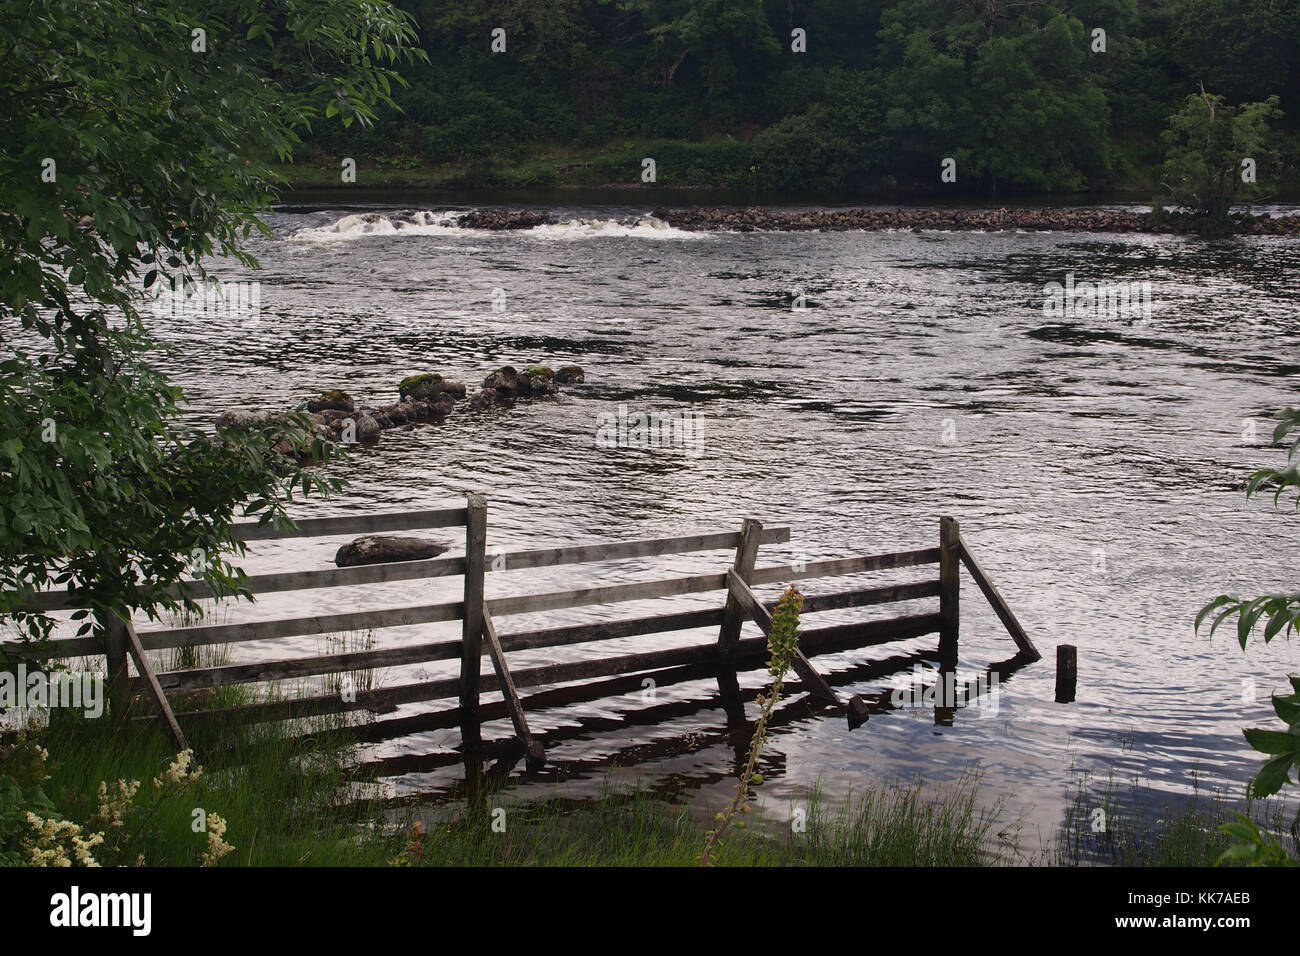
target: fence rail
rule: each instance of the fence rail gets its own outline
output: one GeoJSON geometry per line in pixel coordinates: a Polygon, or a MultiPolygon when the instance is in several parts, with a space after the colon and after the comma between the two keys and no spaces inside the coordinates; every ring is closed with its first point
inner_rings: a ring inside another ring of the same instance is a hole
{"type": "MultiPolygon", "coordinates": [[[[185,738],[166,695],[239,685],[318,677],[435,661],[460,661],[459,675],[378,689],[355,689],[181,713],[185,723],[282,720],[359,710],[386,712],[404,704],[456,698],[456,706],[443,711],[442,726],[460,725],[463,747],[478,748],[482,720],[508,715],[532,767],[546,760],[542,742],[531,734],[518,689],[598,680],[648,672],[683,673],[701,668],[716,673],[724,699],[736,694],[735,671],[760,665],[766,654],[765,638],[741,639],[746,620],[768,632],[774,602],[763,601],[752,589],[764,585],[937,565],[937,573],[918,581],[858,586],[804,597],[803,615],[938,599],[937,610],[852,623],[804,628],[794,666],[802,688],[826,705],[843,709],[844,703],[811,662],[814,656],[938,634],[941,667],[956,667],[960,568],[963,564],[1008,631],[1025,661],[1041,657],[1007,604],[963,542],[956,521],[942,518],[938,547],[763,567],[756,566],[760,545],[788,543],[791,529],[746,520],[740,531],[490,553],[486,547],[487,501],[471,494],[464,508],[310,519],[289,530],[251,523],[237,529],[240,541],[380,533],[425,528],[465,527],[464,555],[354,567],[259,574],[247,579],[253,594],[371,585],[452,576],[464,577],[462,600],[238,623],[135,630],[127,614],[110,615],[91,636],[55,639],[42,646],[0,645],[5,654],[30,659],[105,656],[113,713],[123,719],[141,696],[150,698],[179,745],[185,738]],[[461,637],[382,648],[155,672],[146,652],[461,621],[461,637]],[[484,594],[487,574],[731,549],[736,553],[729,570],[594,587],[497,597],[484,594]],[[720,606],[514,632],[499,631],[499,620],[515,615],[718,592],[726,596],[720,606]],[[716,641],[580,659],[511,670],[510,653],[717,627],[716,641]],[[501,702],[480,703],[484,692],[502,693],[501,702]],[[482,674],[482,657],[488,656],[492,670],[482,674]],[[138,672],[128,673],[128,656],[138,672]]],[[[23,609],[44,611],[77,608],[77,591],[43,593],[23,609]]],[[[188,597],[210,597],[213,591],[198,581],[182,585],[188,597]]]]}

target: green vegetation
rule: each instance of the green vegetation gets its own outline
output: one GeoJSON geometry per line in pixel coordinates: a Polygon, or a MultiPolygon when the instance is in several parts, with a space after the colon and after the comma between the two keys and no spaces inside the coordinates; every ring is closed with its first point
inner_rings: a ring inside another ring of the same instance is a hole
{"type": "Polygon", "coordinates": [[[427,373],[405,377],[399,384],[399,396],[404,397],[415,394],[424,385],[434,386],[440,384],[444,379],[439,373],[427,373]]]}
{"type": "Polygon", "coordinates": [[[1273,96],[1262,102],[1243,104],[1238,110],[1225,102],[1223,97],[1203,94],[1188,97],[1183,109],[1173,116],[1165,135],[1168,151],[1163,170],[1163,182],[1174,202],[1187,207],[1202,220],[1200,232],[1214,232],[1227,222],[1231,206],[1241,199],[1259,197],[1262,187],[1255,179],[1259,168],[1277,170],[1280,164],[1272,143],[1270,123],[1278,117],[1278,97],[1273,96]]]}
{"type": "MultiPolygon", "coordinates": [[[[704,835],[687,808],[666,804],[641,788],[605,792],[595,800],[575,801],[562,797],[514,808],[497,792],[451,816],[419,819],[411,808],[386,809],[372,783],[347,771],[353,752],[342,733],[328,730],[295,742],[279,724],[263,727],[231,749],[208,739],[196,749],[213,754],[200,769],[191,758],[178,759],[160,734],[113,735],[77,720],[0,748],[0,864],[69,863],[133,864],[141,857],[150,865],[694,865],[704,835]],[[208,829],[196,830],[199,809],[208,829]]],[[[926,800],[918,783],[871,788],[833,812],[816,789],[799,809],[801,825],[763,824],[761,807],[754,815],[757,824],[715,849],[715,865],[973,865],[996,862],[984,849],[993,817],[977,808],[975,779],[968,778],[926,800]]]]}
{"type": "Polygon", "coordinates": [[[6,791],[0,820],[0,863],[52,866],[61,854],[75,864],[78,839],[100,865],[135,865],[141,856],[146,865],[341,865],[379,862],[392,843],[388,835],[376,836],[372,846],[361,838],[378,814],[378,807],[357,785],[348,790],[349,777],[343,762],[350,750],[338,739],[326,735],[294,741],[277,725],[260,728],[233,746],[216,748],[209,739],[195,745],[199,754],[213,753],[199,767],[194,757],[180,759],[160,733],[113,734],[104,722],[74,722],[0,749],[0,790],[6,791]],[[40,827],[27,817],[30,812],[40,818],[40,827]]]}
{"type": "MultiPolygon", "coordinates": [[[[767,638],[769,657],[767,668],[772,681],[769,693],[758,695],[759,715],[756,721],[746,762],[737,780],[735,796],[726,809],[716,815],[717,826],[709,832],[700,859],[701,866],[710,865],[712,855],[720,844],[722,836],[739,813],[749,813],[750,786],[763,783],[757,768],[762,748],[767,738],[767,726],[783,689],[784,680],[798,651],[799,619],[803,604],[803,597],[796,587],[792,585],[786,589],[773,612],[771,628],[767,638]]],[[[737,827],[744,830],[745,822],[737,822],[737,827]]]]}
{"type": "Polygon", "coordinates": [[[1263,103],[1275,95],[1285,125],[1282,152],[1258,163],[1259,182],[1276,181],[1296,164],[1300,109],[1300,0],[1106,0],[963,4],[947,0],[837,0],[814,4],[757,0],[467,1],[450,6],[428,0],[400,0],[415,19],[428,58],[401,70],[409,85],[393,93],[404,113],[382,116],[372,129],[320,131],[289,176],[298,185],[340,185],[339,157],[356,158],[362,186],[405,183],[454,188],[511,188],[606,184],[641,187],[642,158],[655,158],[658,186],[821,192],[923,192],[952,195],[1132,189],[1148,195],[1159,186],[1167,148],[1161,133],[1201,84],[1225,103],[1263,103]],[[940,183],[940,161],[956,160],[956,183],[940,183]],[[505,30],[505,51],[492,52],[492,30],[505,30]],[[806,52],[797,52],[796,29],[804,31],[806,52]]]}
{"type": "Polygon", "coordinates": [[[1110,776],[1101,787],[1080,786],[1054,844],[1051,862],[1061,866],[1094,865],[1131,866],[1208,866],[1220,861],[1233,844],[1228,828],[1245,820],[1252,826],[1263,826],[1286,835],[1293,852],[1300,847],[1300,816],[1293,807],[1290,816],[1282,804],[1258,805],[1229,800],[1222,793],[1206,794],[1197,789],[1188,800],[1174,800],[1134,785],[1121,789],[1110,776]]]}
{"type": "MultiPolygon", "coordinates": [[[[294,492],[328,492],[340,482],[299,465],[298,448],[320,463],[332,453],[301,412],[208,435],[180,423],[181,393],[149,363],[156,349],[147,329],[146,299],[160,289],[189,291],[207,284],[203,263],[218,251],[248,265],[257,264],[242,246],[273,198],[272,173],[260,156],[286,158],[316,120],[336,116],[346,125],[370,123],[401,81],[393,66],[416,57],[410,20],[385,4],[348,0],[324,7],[302,0],[69,5],[61,0],[36,0],[6,12],[0,99],[8,131],[0,146],[0,391],[0,618],[18,623],[28,639],[44,639],[52,627],[49,616],[12,611],[37,589],[66,584],[83,592],[100,622],[120,607],[155,615],[198,605],[168,590],[187,576],[203,580],[219,594],[244,594],[245,576],[225,558],[242,550],[230,527],[237,510],[279,523],[294,492]]],[[[84,633],[94,620],[78,611],[84,633]]]]}
{"type": "MultiPolygon", "coordinates": [[[[1248,791],[1253,798],[1268,798],[1292,782],[1290,774],[1300,766],[1300,675],[1289,675],[1292,693],[1272,696],[1273,711],[1285,730],[1254,728],[1243,730],[1248,744],[1267,758],[1252,779],[1248,791]]],[[[1245,652],[1251,633],[1262,620],[1265,624],[1262,638],[1266,644],[1281,633],[1289,640],[1300,622],[1300,592],[1270,594],[1246,600],[1234,595],[1219,595],[1199,611],[1195,623],[1198,630],[1209,616],[1218,612],[1210,626],[1210,635],[1229,618],[1236,616],[1238,642],[1245,652]]],[[[1300,488],[1300,408],[1283,408],[1273,435],[1275,445],[1289,446],[1287,464],[1282,468],[1263,468],[1253,473],[1246,482],[1247,497],[1272,489],[1275,506],[1288,488],[1300,488]]],[[[1223,827],[1236,841],[1225,853],[1223,859],[1267,865],[1299,865],[1294,844],[1289,855],[1279,839],[1242,814],[1223,827]]],[[[1300,496],[1295,505],[1300,510],[1300,496]]]]}
{"type": "MultiPolygon", "coordinates": [[[[290,739],[283,725],[265,725],[233,745],[205,735],[195,744],[198,757],[180,761],[161,733],[116,734],[73,718],[33,737],[0,746],[0,865],[88,861],[78,850],[101,865],[148,865],[293,866],[599,865],[690,866],[697,864],[707,824],[691,807],[666,802],[643,787],[608,788],[596,798],[574,799],[558,786],[553,797],[524,804],[513,801],[509,790],[488,791],[468,806],[424,810],[383,800],[374,780],[357,775],[355,750],[341,730],[324,726],[310,738],[290,739]]],[[[1028,863],[1210,866],[1228,846],[1228,837],[1217,829],[1233,810],[1225,800],[1198,797],[1186,804],[1162,807],[1146,792],[1080,794],[1058,838],[1038,857],[1024,860],[1012,828],[997,828],[1001,805],[980,808],[978,776],[972,773],[938,790],[907,781],[870,786],[833,806],[817,786],[788,806],[767,807],[750,801],[749,827],[732,832],[712,850],[711,864],[728,866],[974,866],[1028,863]],[[1105,807],[1107,825],[1100,833],[1094,826],[1096,806],[1105,807]]],[[[1277,809],[1257,821],[1281,833],[1287,825],[1277,809]]],[[[1290,824],[1290,845],[1300,839],[1299,819],[1290,824]]]]}

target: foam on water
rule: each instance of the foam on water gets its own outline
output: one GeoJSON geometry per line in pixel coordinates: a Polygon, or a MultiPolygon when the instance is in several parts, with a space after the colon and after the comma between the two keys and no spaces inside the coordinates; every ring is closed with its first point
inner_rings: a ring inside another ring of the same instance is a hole
{"type": "Polygon", "coordinates": [[[523,233],[540,239],[563,240],[618,237],[628,237],[650,239],[702,239],[708,236],[708,232],[694,232],[678,229],[652,216],[643,216],[632,222],[625,222],[613,219],[572,219],[565,222],[538,226],[523,233]]]}
{"type": "Polygon", "coordinates": [[[379,236],[406,235],[459,235],[479,237],[508,231],[517,236],[555,241],[607,238],[678,239],[702,239],[708,233],[680,230],[652,216],[623,219],[575,218],[522,230],[487,230],[460,226],[464,212],[452,210],[417,210],[390,213],[369,212],[349,214],[332,223],[300,229],[290,237],[295,240],[320,242],[345,241],[379,236]]]}
{"type": "Polygon", "coordinates": [[[460,230],[459,223],[461,212],[449,210],[415,210],[417,211],[388,213],[370,212],[349,214],[332,223],[320,226],[303,228],[294,233],[291,238],[306,241],[346,241],[361,238],[399,234],[422,235],[442,235],[453,231],[475,234],[478,230],[460,230]]]}

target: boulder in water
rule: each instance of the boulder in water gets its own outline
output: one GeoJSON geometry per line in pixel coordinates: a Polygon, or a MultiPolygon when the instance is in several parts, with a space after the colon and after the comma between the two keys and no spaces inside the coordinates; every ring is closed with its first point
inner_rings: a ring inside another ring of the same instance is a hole
{"type": "Polygon", "coordinates": [[[340,547],[335,557],[335,564],[340,568],[391,562],[421,560],[435,557],[447,551],[448,545],[415,537],[369,535],[360,537],[340,547]]]}
{"type": "Polygon", "coordinates": [[[247,428],[266,423],[272,416],[268,411],[256,411],[244,408],[233,408],[224,412],[216,419],[216,427],[221,428],[247,428]]]}
{"type": "Polygon", "coordinates": [[[355,412],[355,405],[351,397],[345,392],[336,389],[325,392],[308,402],[307,407],[308,411],[313,413],[329,410],[334,410],[349,413],[355,412]]]}
{"type": "Polygon", "coordinates": [[[494,389],[500,396],[511,396],[519,390],[519,374],[513,366],[505,366],[488,375],[483,381],[483,389],[494,389]]]}

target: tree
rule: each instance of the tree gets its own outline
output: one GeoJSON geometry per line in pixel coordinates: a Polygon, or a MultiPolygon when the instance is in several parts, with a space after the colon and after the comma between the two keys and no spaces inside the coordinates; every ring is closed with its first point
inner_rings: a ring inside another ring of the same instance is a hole
{"type": "Polygon", "coordinates": [[[894,144],[895,166],[924,181],[938,182],[941,157],[956,159],[959,182],[978,183],[995,195],[1000,182],[1023,190],[1076,190],[1109,171],[1107,140],[1109,109],[1104,92],[1089,78],[1089,42],[1082,23],[1056,0],[1031,5],[1002,1],[971,5],[948,0],[903,0],[884,12],[880,31],[886,130],[894,144]]]}
{"type": "Polygon", "coordinates": [[[1224,232],[1232,205],[1242,198],[1258,198],[1264,186],[1275,178],[1279,160],[1271,144],[1270,122],[1281,116],[1278,96],[1233,108],[1220,96],[1206,93],[1203,87],[1199,95],[1188,96],[1182,109],[1172,115],[1164,135],[1167,151],[1161,180],[1174,202],[1191,209],[1204,233],[1224,232]]]}
{"type": "Polygon", "coordinates": [[[204,283],[216,253],[256,267],[243,245],[275,194],[268,158],[287,158],[314,121],[330,117],[364,125],[390,100],[396,63],[418,56],[409,18],[387,4],[365,0],[177,0],[169,3],[6,0],[0,10],[7,31],[0,45],[0,405],[0,620],[12,619],[29,639],[47,638],[53,623],[47,616],[14,611],[34,590],[61,584],[87,598],[95,611],[197,608],[180,582],[187,571],[221,593],[244,593],[244,577],[225,557],[241,550],[230,527],[237,509],[282,524],[291,493],[328,490],[339,483],[304,466],[330,456],[302,413],[208,435],[180,425],[182,394],[149,362],[154,349],[143,308],[146,291],[204,283]]]}

